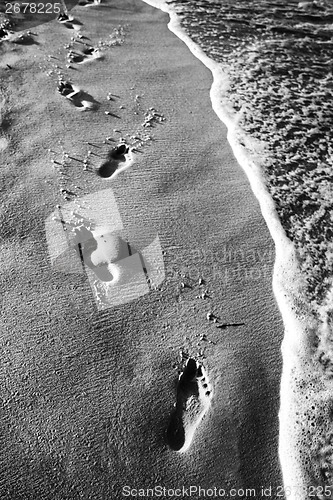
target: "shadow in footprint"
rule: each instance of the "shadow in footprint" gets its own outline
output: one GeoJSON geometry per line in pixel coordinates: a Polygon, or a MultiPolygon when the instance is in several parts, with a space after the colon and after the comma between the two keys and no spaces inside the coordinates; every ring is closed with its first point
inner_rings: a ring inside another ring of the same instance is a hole
{"type": "Polygon", "coordinates": [[[69,55],[68,61],[69,59],[69,63],[79,63],[83,62],[85,58],[83,54],[71,53],[69,55]]]}
{"type": "Polygon", "coordinates": [[[34,45],[39,45],[39,44],[33,37],[30,33],[24,33],[20,34],[11,40],[10,39],[11,43],[13,43],[23,45],[31,45],[36,44],[34,45]]]}
{"type": "Polygon", "coordinates": [[[58,22],[62,24],[69,29],[75,29],[76,26],[81,26],[84,24],[71,16],[69,16],[65,13],[62,13],[58,15],[57,20],[58,22]]]}
{"type": "Polygon", "coordinates": [[[68,97],[68,98],[72,103],[75,107],[86,109],[96,110],[99,106],[99,103],[88,93],[84,91],[81,90],[79,91],[73,95],[68,97]]]}
{"type": "Polygon", "coordinates": [[[74,89],[71,83],[70,82],[61,80],[59,83],[57,88],[59,93],[63,96],[66,97],[73,93],[74,91],[74,89]]]}
{"type": "Polygon", "coordinates": [[[125,144],[120,144],[109,152],[107,161],[103,163],[97,171],[98,175],[103,178],[108,178],[112,176],[118,169],[120,165],[126,163],[127,160],[126,155],[129,150],[128,146],[125,144]]]}
{"type": "Polygon", "coordinates": [[[78,5],[83,6],[88,6],[99,5],[101,4],[101,0],[79,0],[78,5]]]}
{"type": "Polygon", "coordinates": [[[184,370],[180,376],[177,388],[177,395],[175,409],[171,415],[169,425],[166,432],[166,437],[167,443],[172,450],[179,452],[185,452],[189,447],[192,441],[195,432],[198,426],[209,407],[211,398],[211,390],[203,367],[196,362],[193,358],[189,358],[184,370]]]}
{"type": "Polygon", "coordinates": [[[82,23],[77,20],[74,19],[73,21],[69,21],[61,23],[67,28],[70,29],[75,29],[75,28],[83,25],[82,23]]]}
{"type": "Polygon", "coordinates": [[[99,107],[99,103],[88,93],[74,86],[68,81],[60,81],[57,88],[59,93],[63,96],[67,98],[74,106],[83,110],[95,110],[99,107]]]}
{"type": "Polygon", "coordinates": [[[93,47],[88,47],[86,48],[82,51],[84,55],[88,56],[93,54],[96,49],[93,47]]]}
{"type": "Polygon", "coordinates": [[[68,57],[68,62],[78,64],[95,60],[104,58],[99,50],[99,49],[92,47],[86,47],[82,52],[78,52],[73,50],[69,52],[68,57]]]}

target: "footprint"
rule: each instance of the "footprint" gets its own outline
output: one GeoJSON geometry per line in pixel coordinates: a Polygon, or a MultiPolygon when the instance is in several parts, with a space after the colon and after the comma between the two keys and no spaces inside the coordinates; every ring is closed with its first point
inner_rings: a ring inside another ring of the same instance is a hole
{"type": "Polygon", "coordinates": [[[57,18],[57,21],[60,23],[70,22],[73,18],[72,18],[69,16],[64,12],[62,13],[60,13],[57,18]]]}
{"type": "Polygon", "coordinates": [[[31,32],[30,31],[24,32],[19,32],[8,31],[0,27],[0,41],[6,41],[17,44],[25,45],[38,44],[33,37],[31,32]]]}
{"type": "Polygon", "coordinates": [[[73,52],[75,51],[70,51],[67,58],[69,63],[82,63],[84,60],[85,56],[81,53],[73,52]]]}
{"type": "Polygon", "coordinates": [[[70,82],[61,80],[59,83],[57,88],[58,88],[59,93],[65,97],[66,97],[72,93],[74,92],[74,88],[70,82]]]}
{"type": "Polygon", "coordinates": [[[98,175],[104,178],[114,178],[117,174],[126,169],[133,163],[133,159],[129,156],[129,148],[126,144],[122,143],[114,148],[108,153],[108,157],[106,161],[101,165],[97,171],[98,175]]]}
{"type": "Polygon", "coordinates": [[[38,43],[33,37],[31,32],[23,32],[11,37],[7,39],[13,43],[23,45],[30,45],[34,44],[38,45],[38,43]]]}
{"type": "Polygon", "coordinates": [[[182,453],[186,451],[190,446],[197,428],[208,409],[210,405],[212,396],[212,391],[205,371],[202,365],[192,358],[189,358],[183,372],[180,374],[177,390],[177,398],[174,411],[171,416],[168,428],[166,433],[167,443],[172,450],[182,453]]]}
{"type": "Polygon", "coordinates": [[[83,91],[77,87],[71,84],[70,82],[61,80],[59,83],[57,88],[60,94],[65,97],[76,107],[83,111],[90,110],[96,110],[99,104],[91,95],[83,91]]]}
{"type": "Polygon", "coordinates": [[[88,6],[97,5],[101,4],[101,0],[79,0],[78,4],[81,6],[88,6]]]}
{"type": "Polygon", "coordinates": [[[94,60],[103,58],[101,51],[99,49],[92,47],[86,47],[82,52],[78,52],[71,50],[68,55],[68,62],[71,63],[80,64],[88,62],[94,60]]]}
{"type": "Polygon", "coordinates": [[[66,26],[67,28],[72,29],[80,29],[80,27],[83,24],[72,16],[68,16],[65,12],[63,12],[58,15],[57,20],[60,23],[66,26]]]}

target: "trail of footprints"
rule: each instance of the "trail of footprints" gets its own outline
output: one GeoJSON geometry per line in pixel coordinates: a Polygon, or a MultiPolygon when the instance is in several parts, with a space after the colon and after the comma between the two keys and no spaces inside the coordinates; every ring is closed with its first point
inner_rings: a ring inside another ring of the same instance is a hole
{"type": "MultiPolygon", "coordinates": [[[[145,112],[142,125],[132,134],[125,134],[125,137],[121,137],[121,131],[117,129],[112,130],[119,136],[117,140],[110,136],[91,144],[94,149],[88,151],[85,158],[76,160],[82,162],[86,171],[93,172],[105,179],[113,179],[121,172],[133,164],[135,153],[142,152],[141,148],[148,142],[152,140],[152,135],[143,130],[153,127],[157,123],[164,121],[164,116],[153,108],[151,108],[145,112]],[[112,148],[110,142],[116,142],[112,148]]],[[[67,50],[66,58],[67,62],[66,66],[67,70],[75,69],[78,65],[104,59],[103,49],[122,44],[124,40],[124,29],[120,27],[114,29],[108,39],[99,42],[97,47],[91,46],[89,38],[80,32],[82,24],[66,12],[62,12],[58,17],[58,22],[67,28],[74,29],[75,33],[70,42],[63,47],[67,50]]],[[[53,64],[53,70],[49,72],[50,77],[55,71],[58,76],[57,90],[70,104],[80,111],[99,111],[101,104],[93,96],[73,83],[71,77],[65,77],[62,61],[57,57],[49,55],[49,59],[59,60],[59,64],[53,64]]],[[[109,92],[106,99],[113,104],[118,97],[109,92]]],[[[103,112],[111,117],[122,118],[116,112],[108,110],[103,112]]],[[[97,0],[83,3],[87,6],[97,5],[101,2],[97,0]]],[[[136,95],[135,100],[139,110],[140,104],[140,96],[136,95]]],[[[68,193],[64,193],[64,198],[68,200],[68,193]]],[[[123,109],[124,105],[118,108],[123,109]]]]}
{"type": "MultiPolygon", "coordinates": [[[[94,173],[104,179],[113,179],[121,172],[129,167],[133,162],[135,157],[152,138],[150,131],[155,125],[165,120],[164,115],[152,107],[143,113],[143,123],[132,133],[122,137],[120,129],[113,129],[113,135],[117,133],[118,139],[108,136],[101,140],[85,143],[89,148],[83,158],[78,158],[64,151],[49,150],[53,157],[52,162],[58,174],[60,187],[59,191],[64,201],[73,201],[79,206],[81,199],[76,197],[79,186],[68,186],[68,169],[76,165],[81,167],[85,172],[94,173]]],[[[189,357],[180,374],[178,381],[175,408],[171,414],[169,423],[166,433],[166,441],[171,450],[182,453],[188,450],[192,442],[196,430],[211,405],[212,389],[205,369],[195,358],[189,357]]],[[[81,34],[79,30],[82,24],[66,13],[61,13],[57,20],[67,28],[75,30],[76,34],[65,47],[68,51],[66,68],[69,70],[78,65],[103,59],[103,47],[108,47],[120,43],[122,33],[118,30],[116,34],[116,42],[101,42],[99,47],[94,47],[89,43],[89,39],[81,34]]],[[[58,78],[57,91],[72,105],[80,111],[98,111],[101,105],[88,93],[64,77],[61,66],[54,65],[58,78]]],[[[82,224],[81,215],[73,212],[72,221],[66,221],[67,230],[78,231],[82,224]]],[[[80,5],[89,6],[99,4],[98,0],[81,0],[80,5]]],[[[137,110],[141,112],[141,95],[136,95],[137,110]]],[[[108,92],[107,100],[113,102],[119,97],[108,92]]],[[[105,110],[105,114],[120,118],[115,113],[105,110]]],[[[61,206],[57,205],[60,221],[61,219],[61,206]]]]}

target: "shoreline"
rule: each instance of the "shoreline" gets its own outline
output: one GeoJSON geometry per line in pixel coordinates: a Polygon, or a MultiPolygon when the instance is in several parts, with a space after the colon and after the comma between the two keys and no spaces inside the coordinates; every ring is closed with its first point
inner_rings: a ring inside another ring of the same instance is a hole
{"type": "Polygon", "coordinates": [[[212,72],[213,80],[210,93],[213,110],[228,129],[227,137],[235,157],[247,176],[253,192],[260,204],[261,211],[274,242],[276,251],[272,287],[284,325],[284,336],[281,346],[283,361],[280,390],[279,429],[279,456],[286,495],[293,500],[303,495],[305,500],[310,490],[317,491],[327,485],[326,481],[329,477],[330,464],[326,457],[327,453],[324,435],[328,433],[329,417],[329,385],[323,376],[313,353],[316,335],[319,331],[325,347],[329,334],[329,294],[319,311],[319,320],[315,320],[314,313],[307,299],[305,278],[300,269],[296,250],[293,244],[287,237],[276,211],[273,199],[269,193],[260,167],[260,145],[257,140],[253,145],[251,138],[238,127],[241,111],[237,115],[229,109],[227,99],[221,100],[228,85],[227,77],[220,65],[207,56],[199,46],[185,33],[173,9],[158,0],[142,0],[166,12],[170,15],[169,29],[185,43],[193,54],[212,72]],[[298,421],[303,411],[306,419],[315,422],[312,429],[308,422],[303,422],[307,428],[308,437],[304,437],[302,427],[298,421]],[[315,453],[317,462],[313,467],[309,463],[313,458],[313,446],[317,446],[315,453]],[[321,424],[321,415],[327,413],[327,423],[321,424]],[[318,426],[317,436],[313,429],[318,426]],[[312,404],[312,411],[309,406],[309,400],[312,404]],[[314,387],[317,393],[313,395],[314,387]]]}
{"type": "MultiPolygon", "coordinates": [[[[209,98],[211,74],[166,27],[166,15],[135,0],[85,10],[79,7],[73,10],[94,44],[106,39],[113,27],[130,24],[122,45],[105,48],[104,60],[61,71],[100,103],[100,111],[82,113],[55,92],[57,73],[45,76],[51,65],[43,58],[53,51],[59,59],[65,55],[62,46],[73,33],[58,24],[40,27],[38,41],[48,46],[44,53],[29,46],[23,65],[27,81],[36,80],[23,88],[23,110],[12,109],[13,116],[22,118],[10,131],[16,143],[29,134],[17,159],[22,175],[8,168],[8,176],[12,176],[14,202],[23,184],[27,190],[26,207],[9,201],[8,234],[15,234],[8,244],[17,260],[17,283],[22,282],[22,271],[33,282],[24,284],[23,297],[31,294],[34,310],[26,308],[26,321],[32,328],[27,333],[23,323],[17,327],[15,348],[24,354],[25,366],[17,366],[19,403],[13,398],[7,417],[23,440],[24,453],[18,449],[17,435],[6,435],[19,458],[21,474],[29,478],[27,499],[37,494],[52,499],[55,492],[68,496],[71,486],[80,494],[103,499],[119,493],[122,484],[183,484],[200,482],[201,486],[250,487],[280,485],[276,451],[277,410],[280,320],[277,314],[268,274],[256,279],[249,271],[260,269],[260,257],[267,252],[267,232],[245,176],[232,155],[223,125],[212,110],[209,98]],[[162,285],[140,299],[98,312],[85,276],[50,270],[43,224],[59,201],[59,187],[70,190],[74,184],[79,186],[80,198],[112,188],[123,223],[134,247],[142,248],[158,232],[164,253],[166,278],[162,285]],[[214,390],[211,405],[199,426],[189,450],[180,455],[167,448],[165,434],[175,400],[179,350],[201,360],[214,390]],[[67,151],[73,157],[83,158],[89,147],[82,141],[103,139],[108,132],[117,141],[140,130],[146,110],[155,107],[166,119],[152,128],[153,138],[135,156],[133,164],[110,181],[92,175],[100,160],[91,160],[92,172],[85,172],[80,164],[71,163],[67,180],[58,167],[47,163],[41,147],[67,151]],[[240,261],[240,275],[231,273],[239,263],[234,255],[232,262],[223,262],[219,253],[225,241],[244,255],[252,248],[254,257],[240,261]],[[22,227],[22,234],[14,231],[17,210],[22,220],[38,193],[35,214],[37,226],[22,227]],[[211,298],[197,299],[197,283],[189,279],[191,275],[204,277],[211,298]],[[211,309],[227,324],[236,323],[243,325],[220,330],[205,318],[211,309]],[[52,109],[52,119],[40,136],[38,123],[52,109]],[[35,397],[38,402],[26,419],[27,399],[35,397]],[[47,322],[46,310],[53,318],[47,331],[48,338],[39,337],[47,322]],[[20,238],[27,230],[31,246],[20,248],[20,238]],[[39,153],[24,164],[31,143],[39,153]],[[52,466],[57,470],[58,482],[47,481],[52,466]],[[35,291],[37,279],[44,300],[43,308],[35,291]],[[27,265],[23,253],[35,247],[40,240],[27,265]],[[41,308],[41,321],[34,326],[35,309],[41,308]],[[38,441],[32,442],[30,434],[40,426],[38,441]],[[35,117],[27,132],[23,126],[29,116],[35,117]],[[26,370],[29,382],[19,382],[26,370]],[[117,98],[107,102],[107,91],[117,98]],[[40,87],[38,104],[34,91],[40,87]],[[113,112],[119,119],[104,112],[113,112]],[[37,392],[47,399],[38,399],[37,392]]],[[[9,339],[15,310],[20,318],[21,299],[13,289],[3,305],[9,339]]],[[[14,463],[15,451],[8,466],[15,481],[18,471],[14,463]]],[[[14,486],[8,474],[4,480],[15,499],[14,486]]],[[[13,359],[14,345],[8,347],[8,356],[13,359]]],[[[268,266],[273,266],[272,256],[268,256],[268,266]]]]}

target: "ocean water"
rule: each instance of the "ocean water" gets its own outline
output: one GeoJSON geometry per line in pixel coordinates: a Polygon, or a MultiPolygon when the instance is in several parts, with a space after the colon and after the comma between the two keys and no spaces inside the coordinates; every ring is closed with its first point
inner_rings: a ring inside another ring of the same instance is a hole
{"type": "Polygon", "coordinates": [[[306,273],[308,297],[318,304],[322,303],[332,283],[333,261],[332,228],[333,208],[333,106],[333,3],[328,1],[266,0],[174,0],[169,2],[180,18],[181,26],[209,57],[221,64],[229,80],[227,96],[233,112],[239,114],[240,126],[252,137],[261,142],[262,150],[261,167],[269,190],[274,200],[278,214],[287,235],[296,245],[302,267],[306,273]]]}
{"type": "Polygon", "coordinates": [[[279,453],[285,488],[285,497],[290,499],[333,498],[333,296],[332,287],[333,265],[333,107],[333,3],[326,0],[304,1],[286,0],[143,0],[169,13],[171,19],[170,28],[213,73],[211,96],[213,108],[228,128],[228,138],[238,162],[245,170],[275,243],[276,257],[273,280],[273,289],[284,321],[285,333],[282,347],[283,369],[281,384],[279,453]]]}

